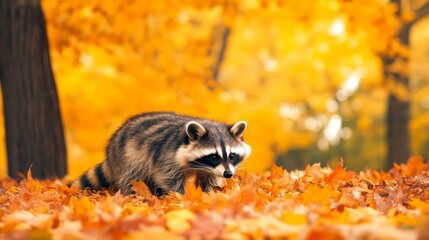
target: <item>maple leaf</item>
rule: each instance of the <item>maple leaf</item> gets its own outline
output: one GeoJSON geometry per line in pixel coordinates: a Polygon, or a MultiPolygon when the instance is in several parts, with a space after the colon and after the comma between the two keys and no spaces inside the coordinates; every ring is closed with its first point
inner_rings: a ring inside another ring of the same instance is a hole
{"type": "Polygon", "coordinates": [[[89,221],[94,218],[96,216],[94,211],[95,207],[94,203],[91,201],[89,197],[85,196],[84,196],[80,198],[72,197],[69,202],[68,207],[70,207],[76,219],[80,219],[81,221],[85,223],[89,221]]]}
{"type": "Polygon", "coordinates": [[[345,168],[343,168],[343,160],[341,160],[336,166],[333,172],[324,178],[325,182],[326,182],[329,184],[334,184],[339,181],[344,180],[349,180],[350,178],[350,173],[347,172],[345,168]]]}
{"type": "Polygon", "coordinates": [[[406,169],[407,175],[411,176],[423,171],[428,170],[428,164],[423,162],[423,158],[420,156],[416,156],[418,157],[410,157],[407,162],[406,165],[406,169]]]}
{"type": "Polygon", "coordinates": [[[410,157],[407,162],[406,164],[399,164],[394,163],[394,168],[389,171],[392,173],[401,174],[404,176],[411,176],[421,172],[424,171],[428,170],[428,164],[423,162],[423,158],[419,156],[415,157],[410,157]]]}
{"type": "Polygon", "coordinates": [[[339,192],[334,189],[331,185],[326,185],[326,187],[321,187],[314,185],[308,185],[304,193],[301,195],[302,199],[302,203],[307,204],[317,204],[327,206],[330,204],[332,199],[336,199],[339,195],[339,192]]]}
{"type": "Polygon", "coordinates": [[[32,178],[31,169],[32,168],[30,168],[27,173],[27,179],[22,180],[25,184],[25,188],[23,189],[24,193],[24,197],[28,199],[31,195],[38,194],[40,194],[42,190],[43,186],[40,182],[37,181],[32,178]],[[25,194],[28,194],[27,197],[25,194]]]}
{"type": "Polygon", "coordinates": [[[375,203],[378,208],[382,213],[387,214],[392,207],[393,205],[393,201],[389,198],[384,198],[377,194],[377,193],[373,195],[375,196],[374,197],[375,203]]]}
{"type": "Polygon", "coordinates": [[[271,168],[270,176],[268,178],[271,180],[278,178],[283,175],[284,170],[281,166],[277,166],[275,163],[276,162],[273,162],[271,168]]]}
{"type": "Polygon", "coordinates": [[[201,202],[204,193],[203,192],[200,186],[196,186],[194,181],[193,179],[189,179],[185,184],[185,194],[183,195],[184,199],[194,202],[201,202]]]}
{"type": "Polygon", "coordinates": [[[312,165],[307,165],[305,169],[305,175],[309,176],[315,179],[324,177],[327,174],[323,172],[321,167],[320,164],[321,163],[316,163],[312,165]]]}
{"type": "Polygon", "coordinates": [[[327,173],[332,171],[329,169],[325,169],[321,168],[320,163],[316,163],[312,165],[306,165],[306,167],[304,171],[295,171],[296,175],[297,176],[292,176],[292,179],[296,178],[301,180],[304,182],[308,182],[316,184],[322,184],[323,179],[327,174],[327,173]]]}
{"type": "Polygon", "coordinates": [[[132,188],[132,189],[136,194],[144,197],[145,198],[149,199],[153,197],[153,196],[149,189],[145,183],[141,181],[131,180],[132,188]]]}
{"type": "Polygon", "coordinates": [[[231,198],[231,202],[232,202],[236,204],[243,204],[252,203],[258,200],[258,195],[256,194],[257,188],[257,186],[253,184],[251,184],[243,187],[232,195],[231,198]]]}
{"type": "Polygon", "coordinates": [[[66,185],[61,184],[59,189],[60,191],[70,197],[71,196],[76,195],[82,191],[77,187],[73,185],[69,187],[66,185]]]}
{"type": "Polygon", "coordinates": [[[343,189],[342,192],[341,196],[338,202],[339,206],[352,207],[362,207],[366,205],[363,195],[364,191],[366,191],[358,187],[352,187],[354,188],[343,189]]]}

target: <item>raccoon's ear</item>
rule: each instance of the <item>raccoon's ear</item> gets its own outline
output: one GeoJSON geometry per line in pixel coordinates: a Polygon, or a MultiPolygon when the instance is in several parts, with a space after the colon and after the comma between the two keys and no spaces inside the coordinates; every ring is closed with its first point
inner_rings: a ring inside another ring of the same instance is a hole
{"type": "Polygon", "coordinates": [[[202,137],[207,133],[206,129],[200,124],[194,121],[191,121],[186,124],[186,133],[189,138],[193,141],[197,140],[202,137]]]}
{"type": "Polygon", "coordinates": [[[243,134],[247,127],[247,122],[243,121],[240,121],[236,123],[230,128],[230,132],[233,133],[231,134],[237,138],[241,138],[243,134]]]}

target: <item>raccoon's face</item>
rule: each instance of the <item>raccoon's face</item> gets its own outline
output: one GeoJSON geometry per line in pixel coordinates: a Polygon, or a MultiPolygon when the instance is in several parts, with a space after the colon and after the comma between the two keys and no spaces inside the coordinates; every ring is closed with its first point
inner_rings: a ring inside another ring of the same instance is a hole
{"type": "Polygon", "coordinates": [[[244,142],[242,136],[247,127],[247,123],[243,121],[238,122],[233,125],[227,125],[215,122],[205,122],[199,123],[195,121],[190,121],[185,125],[186,139],[186,144],[181,146],[178,150],[177,156],[182,166],[197,170],[201,170],[212,173],[218,176],[229,178],[233,176],[238,166],[244,159],[250,155],[251,150],[249,145],[244,142]]]}

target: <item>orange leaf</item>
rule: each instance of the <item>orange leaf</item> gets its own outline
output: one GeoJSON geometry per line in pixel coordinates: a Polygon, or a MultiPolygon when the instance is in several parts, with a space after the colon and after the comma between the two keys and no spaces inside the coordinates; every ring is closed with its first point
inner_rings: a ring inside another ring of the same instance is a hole
{"type": "Polygon", "coordinates": [[[349,179],[349,175],[343,166],[343,160],[341,160],[337,165],[333,172],[324,179],[328,184],[333,184],[341,180],[345,180],[349,179]]]}
{"type": "Polygon", "coordinates": [[[406,165],[407,169],[407,174],[409,175],[413,175],[418,173],[424,170],[428,170],[428,164],[423,162],[423,158],[421,156],[418,156],[414,157],[410,157],[406,165]]]}
{"type": "Polygon", "coordinates": [[[303,194],[301,195],[303,204],[316,204],[328,206],[330,204],[331,200],[331,199],[335,199],[339,196],[339,192],[335,190],[332,186],[328,185],[325,187],[319,187],[315,185],[308,185],[308,186],[303,194]]]}
{"type": "Polygon", "coordinates": [[[413,198],[409,203],[409,204],[417,209],[419,209],[422,213],[427,214],[429,213],[429,203],[427,202],[425,202],[417,198],[413,198]]]}
{"type": "Polygon", "coordinates": [[[165,217],[167,221],[167,227],[173,232],[182,232],[189,229],[191,226],[190,221],[196,218],[195,214],[189,210],[187,209],[181,209],[177,210],[171,211],[165,214],[165,217]]]}
{"type": "Polygon", "coordinates": [[[196,186],[194,182],[192,181],[187,181],[185,185],[185,192],[184,197],[189,200],[198,202],[201,201],[203,194],[202,190],[200,186],[196,186]]]}
{"type": "Polygon", "coordinates": [[[270,181],[271,180],[278,178],[283,174],[284,170],[281,166],[277,166],[274,161],[272,164],[271,171],[271,173],[269,177],[270,181]]]}
{"type": "Polygon", "coordinates": [[[28,168],[30,169],[27,171],[27,179],[28,181],[32,181],[33,180],[32,175],[31,169],[32,165],[28,168]]]}
{"type": "Polygon", "coordinates": [[[390,171],[396,171],[403,175],[404,176],[411,176],[421,172],[425,170],[428,170],[428,164],[423,162],[423,158],[419,156],[414,156],[416,157],[410,157],[407,162],[406,164],[401,163],[401,164],[394,163],[394,168],[390,171]]]}
{"type": "Polygon", "coordinates": [[[143,196],[145,198],[151,198],[152,196],[152,195],[149,189],[145,183],[141,181],[131,180],[132,188],[133,192],[134,190],[136,194],[139,195],[143,196]]]}
{"type": "Polygon", "coordinates": [[[281,215],[280,220],[283,222],[293,225],[303,225],[307,223],[307,219],[305,215],[303,214],[298,214],[291,211],[286,211],[281,215]]]}
{"type": "Polygon", "coordinates": [[[320,240],[324,239],[339,240],[345,239],[339,230],[336,230],[327,226],[324,227],[320,226],[321,227],[316,227],[312,229],[311,229],[306,238],[306,239],[311,240],[316,240],[320,239],[320,240]]]}
{"type": "Polygon", "coordinates": [[[321,178],[326,175],[322,170],[321,166],[320,168],[320,163],[318,163],[311,165],[307,165],[305,169],[305,175],[306,175],[313,178],[321,178]]]}

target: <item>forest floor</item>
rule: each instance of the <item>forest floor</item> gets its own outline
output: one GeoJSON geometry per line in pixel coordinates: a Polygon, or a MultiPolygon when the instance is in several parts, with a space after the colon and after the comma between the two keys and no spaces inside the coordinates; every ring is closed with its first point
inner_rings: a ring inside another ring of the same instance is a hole
{"type": "Polygon", "coordinates": [[[261,174],[251,174],[243,171],[228,179],[224,188],[210,193],[204,193],[192,184],[188,184],[185,196],[173,192],[161,199],[151,195],[146,186],[140,182],[133,182],[133,188],[136,193],[130,196],[124,196],[119,193],[81,191],[74,187],[68,188],[63,181],[39,181],[32,178],[30,170],[26,177],[19,181],[7,178],[0,180],[0,239],[187,239],[265,239],[269,238],[296,239],[429,239],[429,174],[428,165],[419,157],[413,157],[405,164],[397,165],[388,172],[368,170],[357,173],[346,170],[340,162],[334,169],[323,168],[318,164],[308,166],[304,169],[289,172],[273,164],[272,171],[261,174]]]}

